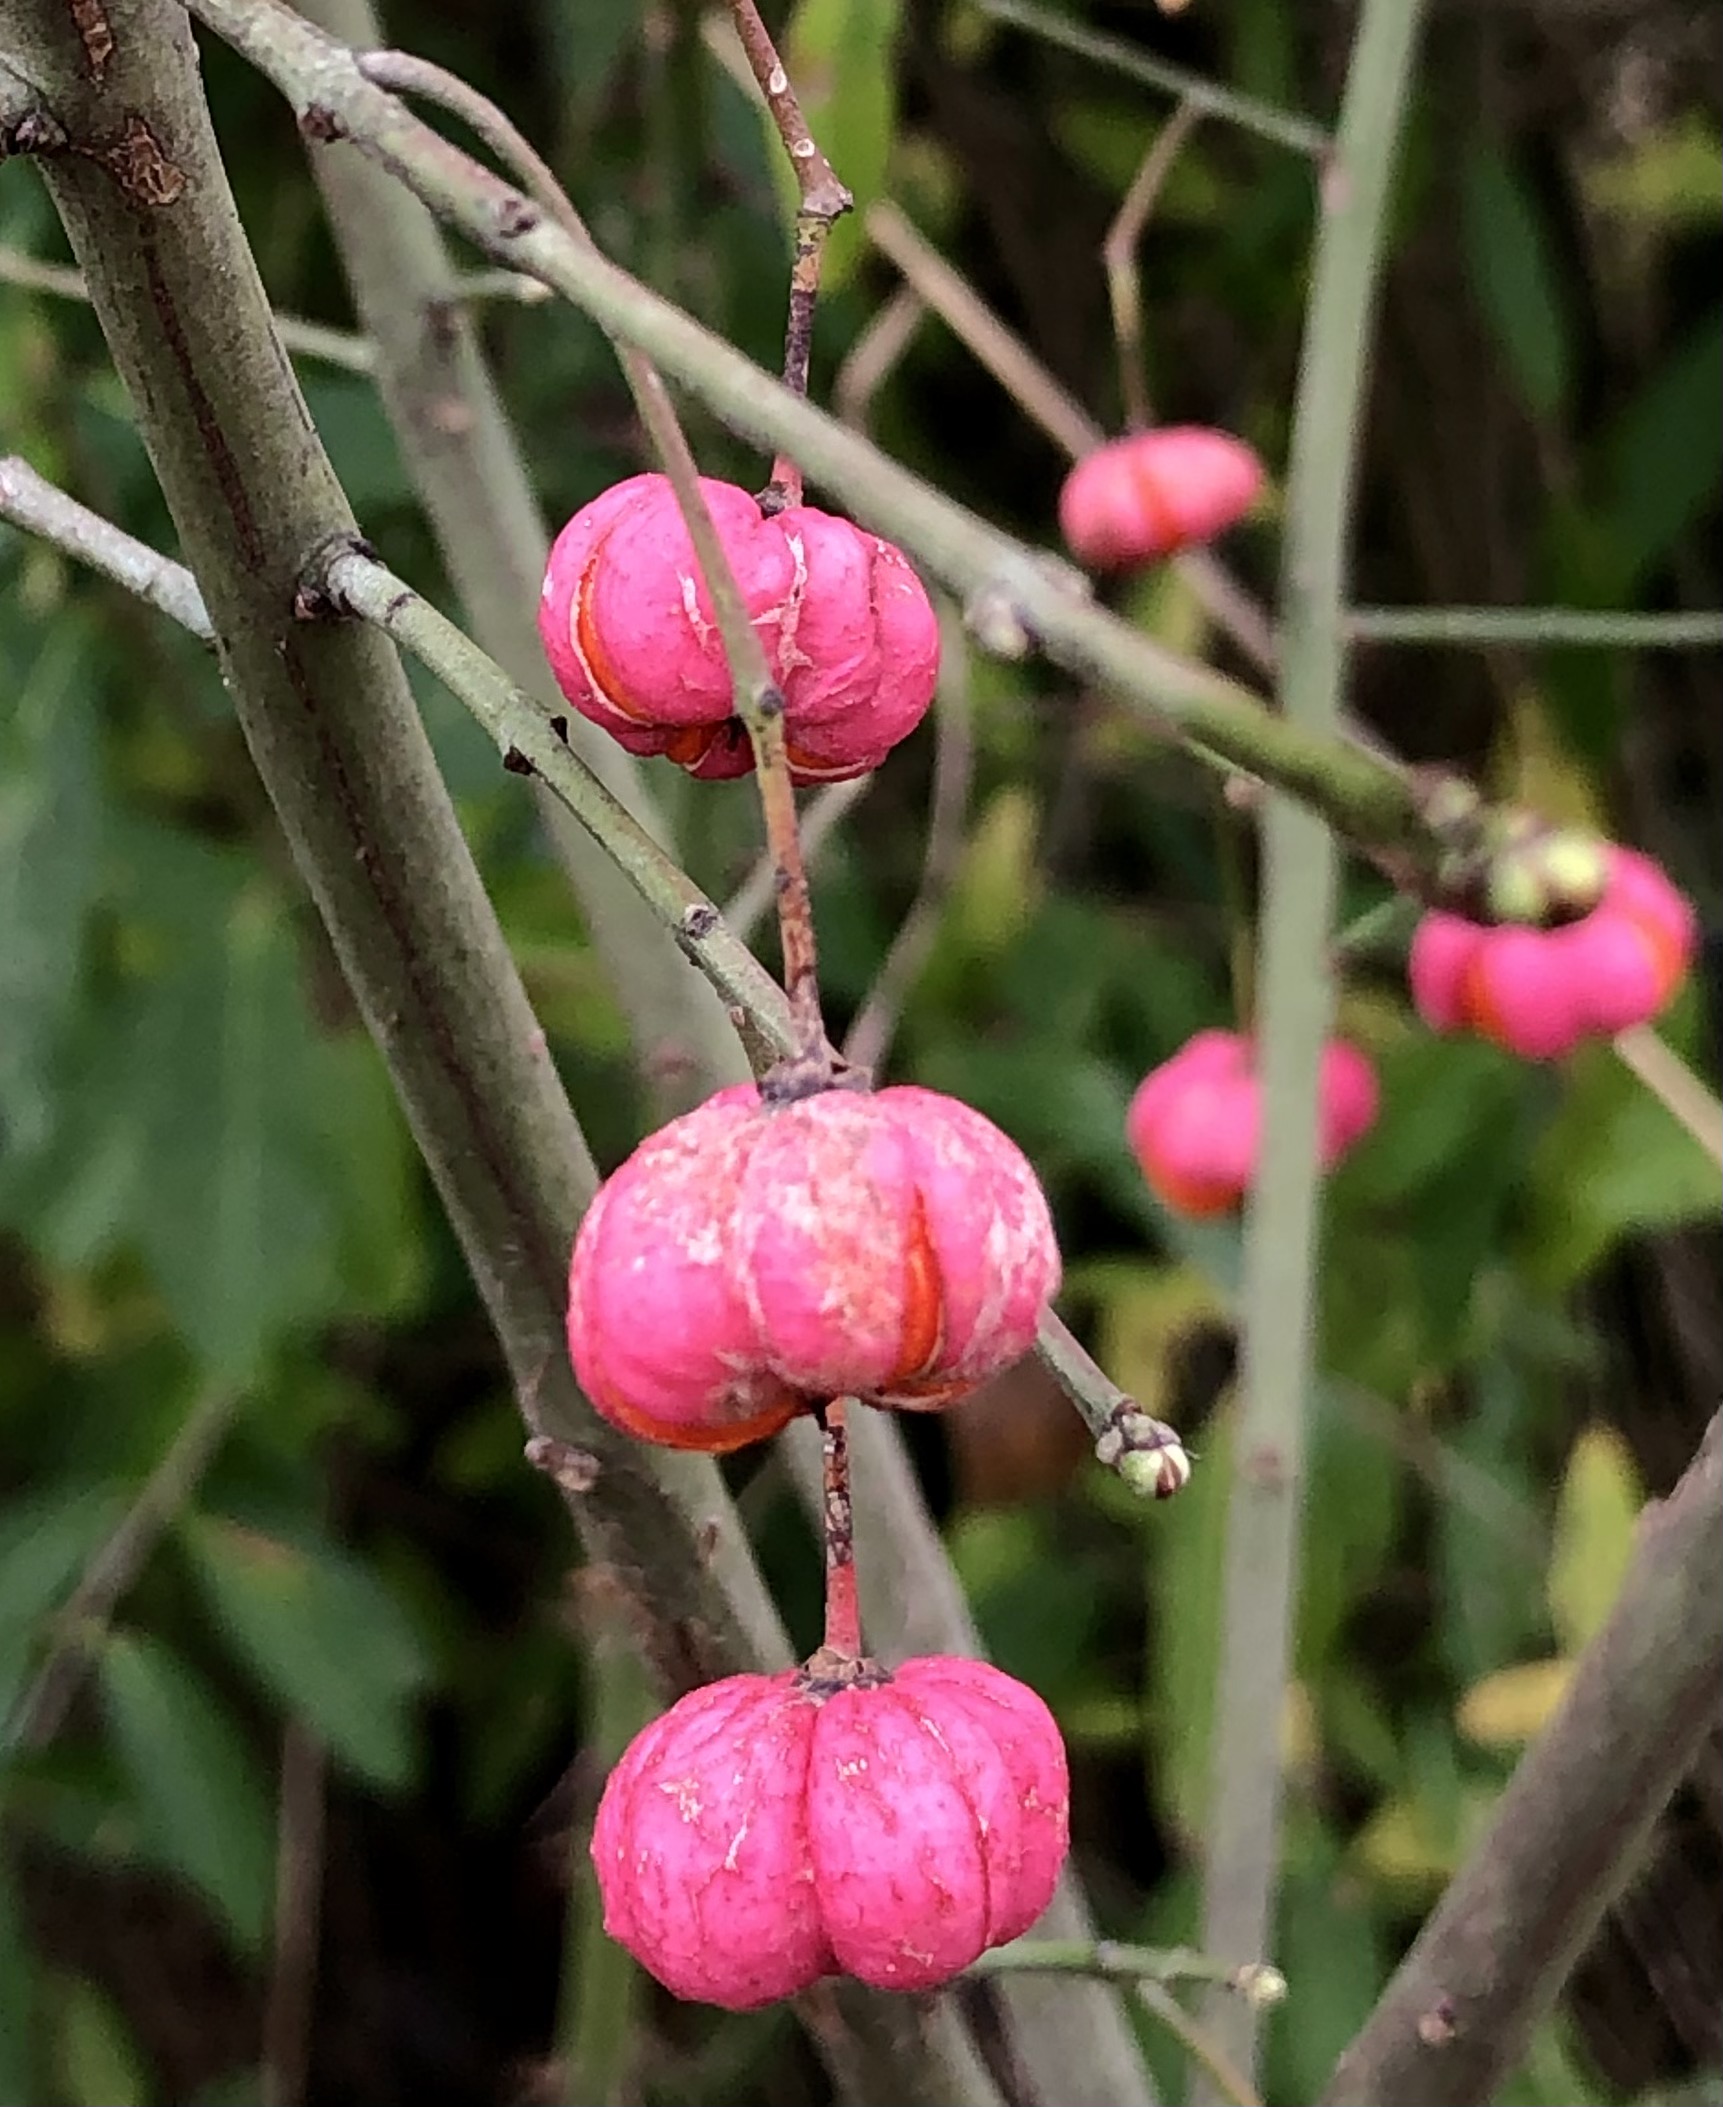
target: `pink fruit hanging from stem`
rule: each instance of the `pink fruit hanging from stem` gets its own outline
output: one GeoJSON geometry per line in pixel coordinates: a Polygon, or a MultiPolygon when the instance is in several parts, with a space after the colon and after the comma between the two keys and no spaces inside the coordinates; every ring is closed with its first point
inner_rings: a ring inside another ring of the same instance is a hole
{"type": "Polygon", "coordinates": [[[943,1094],[904,1085],[869,1094],[830,1089],[777,1104],[741,1085],[724,1091],[648,1138],[603,1186],[578,1233],[571,1264],[567,1338],[576,1375],[597,1409],[629,1433],[667,1445],[721,1451],[764,1437],[813,1404],[838,1395],[905,1409],[937,1409],[1027,1353],[1060,1280],[1059,1256],[1047,1204],[1033,1170],[1012,1141],[980,1114],[943,1094]]]}
{"type": "Polygon", "coordinates": [[[1684,978],[1697,948],[1697,923],[1691,906],[1651,860],[1632,850],[1610,846],[1605,894],[1589,914],[1555,928],[1538,929],[1515,924],[1486,926],[1446,912],[1431,912],[1418,925],[1408,961],[1414,1004],[1425,1022],[1440,1033],[1470,1031],[1530,1060],[1562,1058],[1587,1038],[1607,1037],[1658,1015],[1684,978]]]}
{"type": "Polygon", "coordinates": [[[1081,563],[1098,570],[1129,569],[1151,564],[1191,544],[1210,539],[1241,519],[1255,503],[1266,479],[1260,459],[1246,443],[1226,433],[1197,426],[1165,426],[1131,434],[1100,447],[1077,462],[1065,480],[1059,503],[1060,525],[1068,546],[1081,563]]]}
{"type": "MultiPolygon", "coordinates": [[[[932,700],[940,657],[937,619],[917,575],[898,549],[841,518],[801,505],[764,518],[755,499],[735,485],[702,478],[701,487],[784,701],[786,738],[796,781],[840,780],[870,772],[920,721],[932,700]]],[[[538,606],[541,637],[557,682],[572,705],[635,754],[667,756],[701,779],[745,776],[754,766],[748,739],[734,711],[730,675],[714,613],[672,486],[663,475],[643,473],[612,487],[575,514],[555,540],[538,606]]]]}
{"type": "Polygon", "coordinates": [[[915,1659],[888,1673],[871,1662],[820,1653],[799,1672],[735,1676],[692,1692],[637,1737],[609,1776],[590,1845],[610,1933],[676,1996],[744,2010],[795,1994],[828,1974],[848,1974],[880,1989],[921,1992],[953,1978],[985,1949],[1022,1935],[1048,1905],[1068,1848],[1068,1773],[1061,1735],[1036,1693],[981,1661],[942,1657],[915,1659]]]}
{"type": "MultiPolygon", "coordinates": [[[[1261,1092],[1252,1042],[1234,1031],[1208,1030],[1196,1034],[1180,1051],[1143,1079],[1127,1113],[1127,1139],[1149,1186],[1172,1211],[1196,1219],[1233,1212],[1254,1180],[1260,1148],[1261,1092]]],[[[1346,1041],[1334,1040],[1323,1051],[1319,1081],[1319,1151],[1323,1170],[1331,1170],[1375,1122],[1379,1093],[1374,1071],[1365,1054],[1346,1041]]]]}

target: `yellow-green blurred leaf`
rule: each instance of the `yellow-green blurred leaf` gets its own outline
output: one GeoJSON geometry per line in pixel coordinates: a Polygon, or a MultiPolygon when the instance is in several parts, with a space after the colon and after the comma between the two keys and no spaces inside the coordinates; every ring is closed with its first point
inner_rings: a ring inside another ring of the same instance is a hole
{"type": "Polygon", "coordinates": [[[1380,1805],[1359,1833],[1354,1848],[1359,1861],[1372,1878],[1386,1886],[1419,1894],[1435,1894],[1445,1883],[1458,1863],[1454,1842],[1419,1803],[1394,1798],[1380,1805]]]}
{"type": "Polygon", "coordinates": [[[1522,1746],[1538,1736],[1563,1696],[1572,1673],[1572,1662],[1564,1657],[1517,1663],[1484,1676],[1464,1693],[1455,1712],[1459,1731],[1479,1746],[1502,1751],[1522,1746]]]}
{"type": "Polygon", "coordinates": [[[966,846],[947,921],[948,939],[970,953],[993,956],[1003,951],[1026,925],[1040,889],[1035,860],[1039,812],[1030,790],[1018,785],[999,790],[979,817],[966,846]]]}
{"type": "Polygon", "coordinates": [[[1192,1264],[1165,1267],[1148,1266],[1110,1269],[1099,1303],[1099,1357],[1116,1382],[1154,1416],[1166,1418],[1170,1407],[1177,1357],[1186,1339],[1204,1324],[1227,1322],[1226,1307],[1212,1282],[1192,1264]]]}
{"type": "Polygon", "coordinates": [[[1556,1513],[1548,1593],[1551,1621],[1566,1651],[1577,1654],[1604,1623],[1614,1603],[1631,1556],[1635,1526],[1644,1496],[1630,1450],[1617,1431],[1599,1425],[1582,1432],[1569,1458],[1556,1513]]]}
{"type": "MultiPolygon", "coordinates": [[[[837,174],[854,195],[856,210],[833,227],[823,261],[822,288],[833,291],[847,279],[863,249],[861,214],[883,192],[896,122],[895,46],[900,14],[899,0],[800,0],[779,47],[811,134],[837,174]]],[[[794,176],[775,130],[770,143],[774,170],[792,215],[797,201],[794,176]]]]}
{"type": "Polygon", "coordinates": [[[1718,168],[1723,145],[1714,126],[1697,107],[1621,153],[1596,164],[1585,178],[1585,189],[1597,210],[1639,227],[1658,231],[1712,223],[1723,217],[1723,186],[1718,183],[1718,168]]]}

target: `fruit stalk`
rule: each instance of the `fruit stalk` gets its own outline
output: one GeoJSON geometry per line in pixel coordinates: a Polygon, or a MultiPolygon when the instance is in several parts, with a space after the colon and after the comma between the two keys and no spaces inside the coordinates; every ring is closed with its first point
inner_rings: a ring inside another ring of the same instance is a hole
{"type": "Polygon", "coordinates": [[[860,1660],[863,1651],[854,1556],[854,1529],[845,1398],[833,1398],[821,1413],[826,1594],[823,1651],[845,1661],[860,1660]]]}

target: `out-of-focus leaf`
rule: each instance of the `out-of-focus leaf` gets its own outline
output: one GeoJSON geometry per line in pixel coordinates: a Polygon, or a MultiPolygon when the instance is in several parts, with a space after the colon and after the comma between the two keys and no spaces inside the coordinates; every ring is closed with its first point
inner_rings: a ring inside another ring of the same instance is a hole
{"type": "Polygon", "coordinates": [[[949,941],[984,957],[1001,952],[1024,928],[1034,905],[1040,881],[1036,868],[1036,840],[1040,813],[1028,789],[1016,785],[997,792],[971,828],[947,911],[949,941]]]}
{"type": "Polygon", "coordinates": [[[1479,142],[1467,153],[1462,172],[1462,227],[1474,296],[1507,358],[1528,405],[1542,418],[1554,418],[1566,399],[1570,382],[1569,325],[1566,304],[1550,242],[1533,197],[1494,146],[1479,142]]]}
{"type": "Polygon", "coordinates": [[[399,1787],[408,1781],[415,1765],[411,1704],[430,1674],[426,1648],[398,1605],[364,1566],[328,1544],[313,1548],[224,1520],[199,1516],[185,1526],[184,1539],[216,1620],[254,1674],[288,1711],[305,1719],[336,1756],[376,1786],[399,1787]]]}
{"type": "Polygon", "coordinates": [[[1210,1279],[1192,1265],[1142,1266],[1112,1268],[1105,1290],[1099,1295],[1099,1358],[1114,1380],[1150,1414],[1165,1419],[1171,1408],[1175,1362],[1181,1346],[1198,1327],[1228,1323],[1226,1306],[1210,1279]]]}
{"type": "Polygon", "coordinates": [[[1718,1172],[1701,1145],[1604,1045],[1582,1048],[1568,1064],[1569,1089],[1560,1111],[1545,1132],[1529,1166],[1529,1209],[1523,1261],[1534,1280],[1554,1293],[1570,1287],[1624,1234],[1715,1219],[1718,1209],[1718,1172]]]}
{"type": "Polygon", "coordinates": [[[247,1949],[260,1948],[268,1918],[273,1879],[275,1825],[246,1744],[210,1689],[179,1659],[153,1638],[130,1632],[110,1634],[100,1653],[100,1675],[107,1717],[144,1820],[158,1851],[213,1902],[247,1949]]]}
{"type": "Polygon", "coordinates": [[[1630,1448],[1615,1429],[1599,1425],[1582,1431],[1570,1454],[1557,1506],[1547,1590],[1551,1620],[1565,1651],[1576,1655],[1600,1629],[1610,1613],[1631,1560],[1636,1523],[1645,1498],[1630,1448]]]}
{"type": "MultiPolygon", "coordinates": [[[[901,0],[798,0],[779,47],[812,135],[856,200],[856,212],[835,224],[825,250],[822,285],[835,291],[843,285],[863,250],[860,214],[883,192],[896,124],[896,45],[901,0]]],[[[769,145],[781,189],[793,212],[796,192],[787,156],[774,136],[769,145]]]]}
{"type": "Polygon", "coordinates": [[[138,2051],[119,2012],[105,1994],[83,1978],[58,1974],[52,1981],[49,2001],[52,2018],[50,2053],[55,2099],[69,2107],[150,2107],[154,2092],[138,2051]]]}
{"type": "Polygon", "coordinates": [[[1267,2020],[1265,2097],[1276,2099],[1316,2099],[1336,2059],[1368,2013],[1386,1973],[1382,1941],[1365,1894],[1345,1876],[1334,1841],[1312,1822],[1295,1820],[1288,1824],[1287,1869],[1279,1901],[1272,1957],[1291,1985],[1289,1999],[1267,2020]]]}
{"type": "Polygon", "coordinates": [[[1441,1611],[1436,1627],[1443,1655],[1460,1687],[1515,1659],[1543,1635],[1543,1614],[1534,1582],[1545,1566],[1541,1491],[1536,1496],[1529,1459],[1532,1399],[1515,1365],[1502,1353],[1491,1353],[1477,1363],[1472,1374],[1472,1410],[1447,1438],[1450,1467],[1440,1485],[1436,1518],[1436,1573],[1441,1611]]]}
{"type": "Polygon", "coordinates": [[[1613,495],[1606,514],[1618,554],[1633,580],[1663,558],[1712,501],[1723,478],[1723,309],[1718,310],[1691,333],[1646,385],[1616,426],[1609,448],[1613,495]]]}
{"type": "Polygon", "coordinates": [[[1592,167],[1581,179],[1588,197],[1598,211],[1650,232],[1709,224],[1723,218],[1723,189],[1717,179],[1723,141],[1705,113],[1696,107],[1592,167]]]}
{"type": "Polygon", "coordinates": [[[122,1507],[118,1496],[105,1488],[76,1485],[52,1487],[33,1498],[11,1499],[0,1523],[0,1722],[6,1718],[25,1683],[40,1624],[70,1591],[82,1567],[111,1529],[122,1507]]]}
{"type": "Polygon", "coordinates": [[[24,2101],[36,2095],[32,2048],[36,2003],[36,1971],[5,1858],[0,1856],[0,2099],[24,2101]]]}
{"type": "Polygon", "coordinates": [[[1151,1626],[1148,1649],[1148,1715],[1153,1759],[1151,1789],[1165,1816],[1182,1837],[1193,1842],[1205,1833],[1216,1670],[1220,1655],[1226,1509],[1232,1483],[1233,1417],[1231,1410],[1216,1413],[1205,1434],[1200,1465],[1178,1498],[1154,1509],[1144,1528],[1151,1626]]]}
{"type": "Polygon", "coordinates": [[[948,1547],[990,1654],[1000,1666],[1038,1689],[1056,1709],[1077,1696],[1083,1680],[1085,1660],[1102,1607],[1095,1573],[1082,1561],[1059,1556],[1043,1517],[1027,1509],[968,1509],[956,1517],[948,1533],[948,1547]]]}
{"type": "Polygon", "coordinates": [[[0,700],[0,1160],[39,1147],[53,1119],[54,1056],[78,986],[81,934],[97,871],[100,798],[95,721],[87,678],[85,641],[77,621],[66,617],[47,633],[33,665],[0,700]]]}
{"type": "Polygon", "coordinates": [[[1567,1689],[1574,1665],[1568,1658],[1549,1658],[1515,1664],[1488,1674],[1464,1692],[1456,1712],[1456,1722],[1462,1734],[1477,1745],[1494,1750],[1510,1750],[1525,1745],[1540,1734],[1567,1689]]]}
{"type": "Polygon", "coordinates": [[[1399,1511],[1398,1471],[1386,1445],[1362,1429],[1331,1392],[1322,1393],[1312,1432],[1295,1655],[1300,1676],[1319,1682],[1336,1649],[1346,1616],[1369,1594],[1395,1535],[1399,1511]]]}

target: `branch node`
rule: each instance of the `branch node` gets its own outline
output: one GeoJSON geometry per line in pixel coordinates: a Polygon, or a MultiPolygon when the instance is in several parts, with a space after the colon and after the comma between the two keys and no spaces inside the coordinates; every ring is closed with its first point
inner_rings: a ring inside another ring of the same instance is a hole
{"type": "Polygon", "coordinates": [[[566,1495],[579,1496],[589,1493],[598,1482],[602,1468],[598,1457],[591,1452],[549,1435],[538,1434],[531,1437],[525,1445],[525,1459],[530,1466],[546,1474],[566,1495]]]}
{"type": "Polygon", "coordinates": [[[1095,1444],[1095,1454],[1103,1466],[1116,1472],[1135,1493],[1158,1500],[1173,1496],[1189,1482],[1193,1463],[1175,1431],[1145,1411],[1130,1397],[1119,1398],[1095,1444]]]}
{"type": "Polygon", "coordinates": [[[0,158],[51,155],[67,150],[70,142],[64,127],[46,108],[32,107],[8,123],[0,123],[0,158]]]}
{"type": "Polygon", "coordinates": [[[346,128],[339,117],[326,106],[316,103],[309,103],[297,114],[297,128],[305,141],[321,144],[335,143],[348,137],[346,128]]]}

